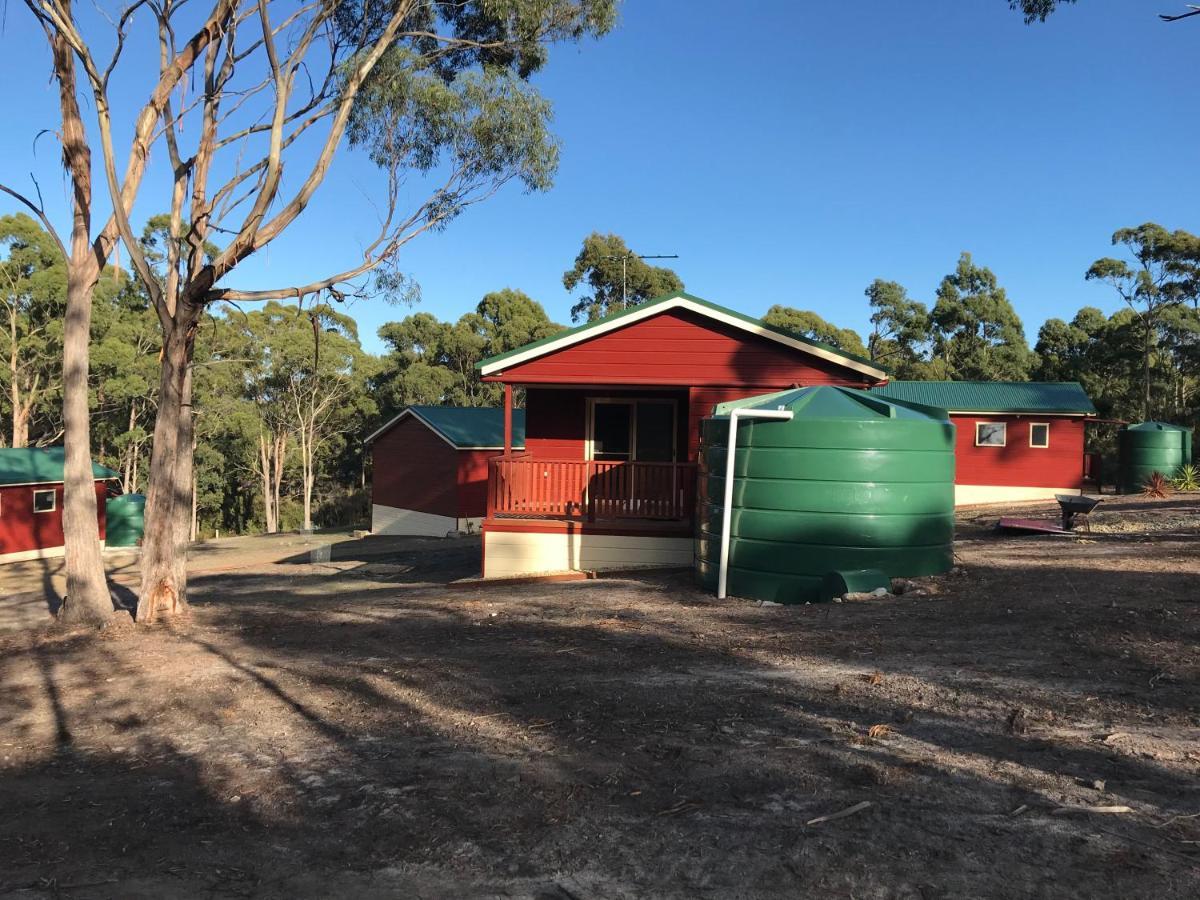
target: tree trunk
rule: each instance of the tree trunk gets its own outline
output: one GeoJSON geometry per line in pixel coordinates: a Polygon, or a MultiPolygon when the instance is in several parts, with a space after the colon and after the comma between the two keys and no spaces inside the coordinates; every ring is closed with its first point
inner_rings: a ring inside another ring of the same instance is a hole
{"type": "Polygon", "coordinates": [[[281,509],[280,498],[287,439],[286,433],[280,433],[273,435],[273,456],[272,491],[276,532],[282,527],[281,517],[281,509]]]}
{"type": "Polygon", "coordinates": [[[1143,417],[1144,421],[1151,421],[1151,385],[1150,360],[1152,341],[1152,332],[1150,323],[1146,320],[1145,325],[1144,360],[1144,400],[1143,417]]]}
{"type": "Polygon", "coordinates": [[[12,440],[11,447],[16,448],[28,447],[29,421],[31,410],[28,406],[22,405],[16,397],[17,389],[14,385],[13,391],[12,434],[12,440]]]}
{"type": "Polygon", "coordinates": [[[303,528],[307,531],[312,531],[312,518],[311,514],[314,477],[314,467],[312,435],[306,424],[301,431],[301,445],[303,489],[303,513],[304,521],[303,528]]]}
{"type": "Polygon", "coordinates": [[[152,446],[145,512],[145,533],[141,563],[142,577],[136,620],[149,624],[159,617],[179,614],[187,611],[186,540],[192,470],[191,450],[189,352],[191,340],[187,333],[188,326],[177,324],[166,337],[160,373],[160,393],[152,446]]]}
{"type": "Polygon", "coordinates": [[[260,430],[259,453],[262,482],[264,513],[264,522],[266,533],[271,534],[277,532],[276,508],[274,504],[274,495],[272,489],[272,459],[266,435],[260,430]]]}
{"type": "MultiPolygon", "coordinates": [[[[190,486],[191,494],[191,505],[188,543],[196,542],[198,530],[198,502],[197,481],[194,466],[194,460],[196,445],[196,436],[193,428],[192,438],[190,443],[191,451],[189,455],[192,462],[191,482],[190,486]]],[[[189,407],[191,390],[189,385],[189,407]]]]}
{"type": "Polygon", "coordinates": [[[63,521],[66,579],[66,596],[59,615],[62,621],[72,623],[103,624],[111,618],[113,611],[112,599],[107,586],[100,547],[95,482],[90,453],[90,417],[88,387],[90,325],[93,282],[75,266],[68,272],[66,316],[63,341],[64,385],[63,409],[65,432],[65,475],[63,521]]]}

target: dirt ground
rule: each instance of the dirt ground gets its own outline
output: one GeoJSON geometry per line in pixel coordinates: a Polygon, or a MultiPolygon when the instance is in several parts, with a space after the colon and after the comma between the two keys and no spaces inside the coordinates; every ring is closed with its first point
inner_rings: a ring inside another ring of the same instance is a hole
{"type": "MultiPolygon", "coordinates": [[[[1131,526],[1071,538],[996,536],[996,509],[964,511],[957,548],[961,571],[933,580],[933,596],[794,607],[770,607],[705,595],[682,573],[575,583],[465,587],[446,584],[478,566],[478,540],[343,541],[315,564],[305,540],[203,551],[196,563],[192,619],[175,625],[84,631],[15,627],[0,636],[0,892],[69,897],[522,897],[567,900],[627,897],[1197,897],[1200,879],[1200,500],[1109,500],[1093,524],[1173,520],[1168,530],[1131,526]]],[[[1041,505],[1012,513],[1052,517],[1056,508],[1041,505]]]]}

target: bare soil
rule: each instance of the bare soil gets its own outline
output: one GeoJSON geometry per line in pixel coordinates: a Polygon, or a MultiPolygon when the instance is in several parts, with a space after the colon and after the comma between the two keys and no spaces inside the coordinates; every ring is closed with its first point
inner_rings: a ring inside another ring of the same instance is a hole
{"type": "MultiPolygon", "coordinates": [[[[12,629],[0,641],[0,896],[42,892],[63,897],[688,897],[1197,897],[1200,888],[1200,502],[1185,498],[1153,503],[1121,498],[1105,504],[1105,517],[1177,516],[1167,535],[1139,529],[1062,537],[997,537],[989,528],[1000,511],[967,511],[960,524],[959,572],[931,580],[932,596],[795,607],[769,607],[704,595],[681,573],[575,583],[465,587],[447,584],[478,566],[479,541],[344,541],[316,563],[306,542],[231,545],[198,561],[191,620],[163,626],[116,625],[98,633],[48,627],[12,629]],[[844,818],[810,822],[866,803],[844,818]]],[[[39,597],[36,572],[20,602],[39,597]]],[[[1014,513],[1053,516],[1055,506],[1014,513]]]]}

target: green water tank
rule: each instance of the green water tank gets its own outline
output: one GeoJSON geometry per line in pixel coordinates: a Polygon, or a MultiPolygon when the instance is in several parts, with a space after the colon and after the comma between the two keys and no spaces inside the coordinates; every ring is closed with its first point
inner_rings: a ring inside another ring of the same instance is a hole
{"type": "Polygon", "coordinates": [[[1125,427],[1119,434],[1119,453],[1118,490],[1122,493],[1139,493],[1152,474],[1157,472],[1167,478],[1174,477],[1180,467],[1192,462],[1192,429],[1167,423],[1153,421],[1125,427]]]}
{"type": "Polygon", "coordinates": [[[106,547],[131,547],[139,545],[144,533],[144,518],[145,496],[141,494],[125,494],[107,499],[106,506],[106,547]]]}
{"type": "Polygon", "coordinates": [[[921,576],[949,571],[953,563],[955,438],[947,412],[843,387],[819,386],[791,390],[718,405],[702,425],[702,436],[696,568],[700,582],[712,590],[717,587],[723,519],[722,511],[731,412],[736,408],[792,411],[792,420],[738,418],[727,594],[788,604],[831,599],[829,585],[847,580],[835,574],[877,570],[889,578],[921,576]]]}

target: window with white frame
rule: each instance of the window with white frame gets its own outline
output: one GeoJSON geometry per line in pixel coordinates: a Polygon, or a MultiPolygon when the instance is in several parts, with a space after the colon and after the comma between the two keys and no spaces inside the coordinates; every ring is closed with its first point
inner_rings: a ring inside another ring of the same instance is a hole
{"type": "Polygon", "coordinates": [[[1032,448],[1049,448],[1049,423],[1030,423],[1029,440],[1029,446],[1032,448]]]}
{"type": "Polygon", "coordinates": [[[975,445],[981,447],[1006,447],[1006,434],[1007,422],[975,422],[975,445]]]}
{"type": "Polygon", "coordinates": [[[54,512],[56,506],[56,492],[53,488],[46,490],[33,490],[33,512],[38,513],[54,512]]]}

